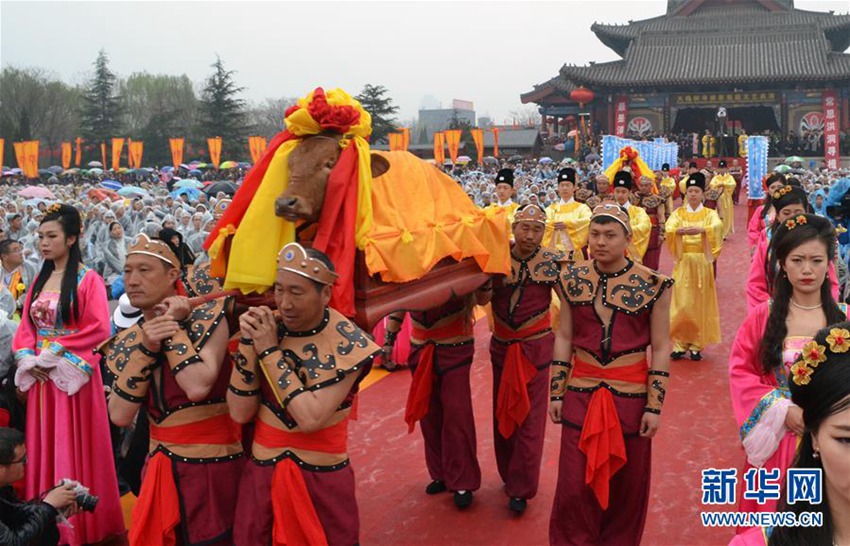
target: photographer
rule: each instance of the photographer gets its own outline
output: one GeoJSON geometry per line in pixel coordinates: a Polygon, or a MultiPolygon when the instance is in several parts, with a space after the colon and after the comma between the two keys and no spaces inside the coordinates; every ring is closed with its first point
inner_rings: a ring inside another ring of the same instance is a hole
{"type": "Polygon", "coordinates": [[[16,430],[8,428],[0,428],[0,543],[7,546],[30,545],[48,546],[58,544],[59,534],[56,523],[56,517],[61,513],[68,517],[77,512],[75,487],[76,483],[72,482],[57,486],[46,494],[41,501],[23,502],[16,495],[11,484],[23,478],[27,458],[24,435],[16,430]]]}

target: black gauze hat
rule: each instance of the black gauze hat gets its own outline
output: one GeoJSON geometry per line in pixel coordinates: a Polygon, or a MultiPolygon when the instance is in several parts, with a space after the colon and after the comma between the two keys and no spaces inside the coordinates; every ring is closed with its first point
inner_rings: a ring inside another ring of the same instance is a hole
{"type": "Polygon", "coordinates": [[[577,172],[573,169],[568,167],[560,170],[558,174],[558,182],[567,181],[571,182],[575,184],[576,182],[576,178],[577,172]]]}
{"type": "Polygon", "coordinates": [[[625,188],[631,190],[633,185],[632,177],[630,173],[626,171],[618,171],[614,176],[612,183],[614,188],[625,188]]]}
{"type": "Polygon", "coordinates": [[[501,169],[497,174],[495,180],[495,185],[502,184],[507,184],[513,187],[514,177],[514,171],[511,169],[501,169]]]}

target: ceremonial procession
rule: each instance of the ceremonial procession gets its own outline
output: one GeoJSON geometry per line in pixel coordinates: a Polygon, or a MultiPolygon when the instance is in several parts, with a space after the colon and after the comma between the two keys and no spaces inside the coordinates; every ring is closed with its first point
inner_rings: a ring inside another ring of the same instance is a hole
{"type": "Polygon", "coordinates": [[[265,2],[243,22],[249,3],[1,2],[0,101],[0,546],[605,545],[850,546],[850,5],[816,0],[686,0],[489,3],[265,2]],[[487,34],[499,28],[541,50],[530,57],[502,51],[498,68],[479,45],[434,45],[430,55],[453,55],[452,65],[431,69],[418,61],[450,5],[456,21],[488,15],[487,34]],[[135,45],[98,31],[78,44],[68,30],[99,16],[147,25],[187,55],[179,59],[159,44],[135,45]],[[228,31],[218,42],[182,32],[187,26],[228,31]],[[316,24],[324,37],[351,37],[350,47],[322,48],[316,24]],[[555,15],[576,40],[542,32],[555,15]],[[407,37],[398,38],[401,21],[417,21],[407,37]],[[42,19],[42,36],[22,30],[42,19]],[[53,56],[38,48],[53,39],[53,56]],[[380,46],[385,57],[362,54],[380,46]]]}

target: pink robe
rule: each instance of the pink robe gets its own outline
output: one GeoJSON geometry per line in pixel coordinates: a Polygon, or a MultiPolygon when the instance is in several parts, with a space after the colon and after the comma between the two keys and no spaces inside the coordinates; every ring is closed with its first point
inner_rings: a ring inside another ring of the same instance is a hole
{"type": "Polygon", "coordinates": [[[69,519],[72,527],[60,524],[61,544],[79,545],[98,542],[124,531],[104,392],[98,356],[93,354],[94,348],[110,336],[109,312],[104,282],[96,272],[85,267],[78,275],[79,321],[63,325],[57,309],[59,293],[43,291],[35,302],[31,302],[32,292],[28,292],[21,322],[13,342],[17,367],[16,384],[27,392],[26,440],[28,456],[26,471],[26,498],[33,498],[52,488],[63,478],[75,480],[90,488],[91,494],[100,497],[94,513],[83,512],[69,519]],[[44,383],[33,381],[27,370],[36,365],[49,369],[51,380],[44,383]]]}
{"type": "MultiPolygon", "coordinates": [[[[752,313],[754,309],[758,308],[770,300],[772,295],[768,288],[765,265],[766,264],[768,247],[769,243],[766,236],[763,236],[757,243],[751,262],[746,287],[747,309],[748,313],[752,313]]],[[[828,270],[828,277],[832,286],[832,294],[835,301],[839,301],[839,285],[834,262],[830,264],[828,270]]]]}
{"type": "MultiPolygon", "coordinates": [[[[760,240],[766,239],[766,226],[761,216],[764,206],[765,205],[759,205],[755,210],[748,223],[748,244],[750,248],[756,247],[760,240]]],[[[772,221],[772,214],[770,214],[768,220],[772,221]]]]}
{"type": "MultiPolygon", "coordinates": [[[[743,483],[743,477],[747,470],[754,467],[762,467],[770,470],[779,468],[783,483],[787,469],[791,466],[796,450],[798,437],[785,426],[784,422],[788,409],[792,404],[788,387],[788,369],[799,354],[803,345],[812,338],[796,336],[785,338],[783,354],[784,366],[770,374],[764,374],[759,354],[759,349],[769,314],[769,305],[762,304],[749,314],[739,329],[730,354],[729,366],[731,397],[736,420],[739,426],[743,446],[748,459],[738,479],[743,483]]],[[[745,500],[740,492],[739,497],[739,511],[755,512],[776,511],[777,501],[769,500],[764,504],[759,504],[754,500],[745,500]]]]}

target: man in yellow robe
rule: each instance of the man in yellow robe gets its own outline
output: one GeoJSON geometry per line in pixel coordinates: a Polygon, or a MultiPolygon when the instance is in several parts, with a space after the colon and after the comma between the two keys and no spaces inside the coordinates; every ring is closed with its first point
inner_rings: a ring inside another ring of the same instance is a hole
{"type": "Polygon", "coordinates": [[[747,158],[748,154],[747,142],[748,136],[745,130],[742,129],[741,134],[737,137],[738,147],[738,155],[742,158],[747,158]]]}
{"type": "Polygon", "coordinates": [[[708,158],[715,156],[715,149],[716,139],[712,134],[711,136],[710,130],[706,129],[705,134],[703,135],[701,140],[702,144],[702,153],[703,157],[708,158]]]}
{"type": "Polygon", "coordinates": [[[679,184],[679,188],[684,204],[685,200],[685,196],[687,188],[687,180],[689,179],[690,175],[699,171],[698,167],[696,162],[692,161],[689,164],[687,174],[680,179],[679,184]]]}
{"type": "Polygon", "coordinates": [[[651,220],[645,210],[639,206],[630,204],[631,192],[634,184],[631,173],[624,171],[619,171],[614,175],[613,186],[614,201],[628,212],[630,220],[632,235],[632,241],[628,251],[629,256],[633,261],[641,263],[648,247],[652,228],[651,220]]]}
{"type": "Polygon", "coordinates": [[[569,167],[560,170],[558,174],[558,191],[560,199],[546,208],[546,225],[542,244],[543,248],[555,248],[568,254],[572,251],[573,255],[572,260],[584,260],[583,249],[587,244],[589,223],[592,212],[586,204],[580,203],[574,199],[577,177],[576,171],[569,167]]]}
{"type": "Polygon", "coordinates": [[[684,204],[669,217],[665,225],[667,246],[674,259],[673,277],[675,281],[671,309],[671,324],[670,335],[674,345],[671,359],[682,359],[689,350],[691,360],[702,360],[701,351],[704,347],[721,341],[720,323],[715,281],[711,265],[720,253],[723,241],[722,232],[723,226],[717,212],[702,205],[706,176],[698,172],[689,176],[684,204]]]}
{"type": "Polygon", "coordinates": [[[712,189],[717,189],[722,190],[719,200],[718,206],[719,212],[723,225],[723,238],[725,239],[730,233],[734,233],[734,211],[733,194],[736,186],[736,182],[734,178],[727,170],[727,162],[720,159],[715,176],[711,180],[709,187],[712,189]]]}
{"type": "Polygon", "coordinates": [[[659,193],[668,195],[666,202],[666,214],[668,215],[672,213],[673,209],[673,199],[676,192],[676,179],[670,175],[670,167],[668,163],[664,163],[661,168],[660,175],[655,178],[658,180],[659,193]]]}
{"type": "Polygon", "coordinates": [[[484,208],[489,209],[504,208],[506,211],[507,222],[510,227],[513,223],[515,212],[519,208],[518,204],[512,201],[512,196],[514,192],[514,173],[512,169],[501,169],[497,174],[495,180],[495,191],[496,201],[484,208]]]}

